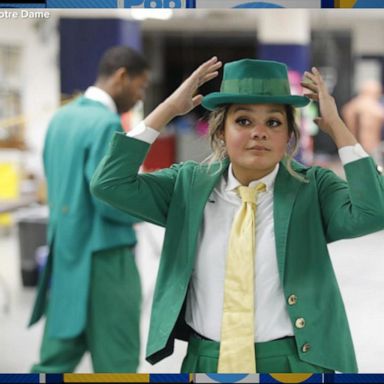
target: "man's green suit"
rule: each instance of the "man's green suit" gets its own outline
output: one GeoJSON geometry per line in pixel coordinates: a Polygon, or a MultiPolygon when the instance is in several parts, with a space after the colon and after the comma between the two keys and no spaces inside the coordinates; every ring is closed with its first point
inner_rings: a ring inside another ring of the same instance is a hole
{"type": "MultiPolygon", "coordinates": [[[[48,229],[49,256],[47,266],[41,280],[30,324],[36,323],[46,311],[47,321],[40,365],[33,368],[38,371],[55,372],[72,371],[76,362],[61,363],[51,362],[52,354],[63,360],[67,349],[77,349],[74,345],[64,346],[75,339],[80,348],[76,354],[81,357],[85,348],[90,350],[95,371],[135,371],[138,365],[139,351],[140,283],[133,253],[136,238],[132,225],[137,221],[125,213],[115,209],[95,198],[90,193],[89,182],[98,164],[104,155],[114,132],[122,131],[119,116],[101,103],[84,97],[80,97],[58,111],[49,125],[44,148],[44,164],[48,188],[48,200],[50,213],[48,229]],[[127,339],[126,345],[120,346],[128,356],[123,356],[120,347],[115,350],[114,344],[124,344],[127,339]],[[93,352],[106,355],[94,359],[93,352]],[[45,344],[53,343],[57,344],[53,347],[45,344]],[[80,336],[86,339],[79,343],[80,336]]],[[[76,356],[67,359],[77,360],[76,356]]]]}
{"type": "MultiPolygon", "coordinates": [[[[279,272],[296,338],[298,355],[303,361],[331,370],[354,373],[357,369],[353,345],[343,303],[327,249],[327,243],[341,239],[364,235],[384,228],[384,180],[370,157],[348,163],[345,167],[348,184],[337,177],[333,172],[317,167],[306,168],[297,163],[293,164],[295,171],[308,179],[308,183],[302,182],[290,175],[282,162],[277,176],[274,189],[274,224],[279,272]],[[295,328],[296,318],[305,318],[304,328],[295,328]]],[[[188,335],[184,319],[184,303],[195,261],[198,235],[206,202],[214,187],[228,167],[228,160],[210,167],[192,162],[186,162],[152,174],[138,175],[138,170],[149,148],[147,143],[116,133],[108,153],[99,166],[91,182],[92,192],[98,197],[118,208],[147,221],[166,227],[166,231],[153,304],[147,348],[147,360],[155,363],[173,352],[174,338],[187,339],[188,335]]]]}

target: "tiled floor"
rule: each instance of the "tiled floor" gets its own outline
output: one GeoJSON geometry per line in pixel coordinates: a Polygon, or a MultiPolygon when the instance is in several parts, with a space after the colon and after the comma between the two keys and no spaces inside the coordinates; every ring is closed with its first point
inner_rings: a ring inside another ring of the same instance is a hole
{"type": "MultiPolygon", "coordinates": [[[[349,317],[359,365],[361,372],[384,373],[384,232],[379,232],[362,238],[339,242],[330,245],[330,251],[349,317]]],[[[27,372],[37,357],[43,323],[39,324],[27,330],[26,326],[34,295],[34,289],[27,289],[22,287],[20,276],[20,264],[16,230],[10,236],[0,238],[0,285],[0,323],[0,372],[27,372]],[[10,298],[9,313],[4,312],[1,307],[5,302],[4,287],[9,290],[10,298]]],[[[143,343],[145,343],[151,299],[158,260],[158,254],[163,234],[162,229],[146,224],[141,224],[137,227],[140,247],[137,252],[139,266],[143,279],[143,287],[145,295],[142,328],[143,343]]],[[[178,343],[173,356],[154,366],[149,365],[142,357],[140,372],[178,372],[185,349],[185,343],[178,343]]],[[[87,355],[78,368],[78,372],[91,372],[91,365],[87,355]]]]}

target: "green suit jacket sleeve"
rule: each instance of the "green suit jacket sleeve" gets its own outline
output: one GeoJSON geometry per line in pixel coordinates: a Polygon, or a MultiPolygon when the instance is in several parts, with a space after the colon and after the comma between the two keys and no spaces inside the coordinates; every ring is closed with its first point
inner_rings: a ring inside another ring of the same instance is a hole
{"type": "MultiPolygon", "coordinates": [[[[96,144],[91,146],[87,155],[85,170],[85,176],[89,183],[98,165],[107,152],[109,144],[114,132],[120,132],[122,127],[118,124],[113,124],[111,123],[109,127],[99,132],[95,131],[95,136],[93,139],[96,144]]],[[[101,216],[107,219],[118,222],[122,224],[128,224],[130,225],[140,221],[138,219],[126,214],[126,213],[116,209],[102,201],[94,197],[93,198],[94,206],[101,216]]]]}
{"type": "Polygon", "coordinates": [[[323,220],[323,225],[327,241],[328,242],[365,235],[382,229],[384,224],[384,178],[377,170],[371,158],[367,157],[347,164],[344,167],[347,181],[343,181],[331,171],[322,169],[318,173],[316,182],[318,189],[318,193],[323,220]]]}
{"type": "Polygon", "coordinates": [[[180,165],[175,165],[170,168],[159,171],[149,174],[144,174],[138,175],[139,169],[149,149],[150,145],[142,141],[127,137],[122,140],[121,133],[116,133],[115,138],[111,141],[111,146],[107,154],[100,164],[91,181],[91,191],[97,197],[108,203],[145,221],[161,226],[165,226],[167,221],[168,209],[172,196],[178,171],[180,165]],[[127,157],[127,151],[129,142],[135,143],[133,147],[135,152],[127,157]]]}

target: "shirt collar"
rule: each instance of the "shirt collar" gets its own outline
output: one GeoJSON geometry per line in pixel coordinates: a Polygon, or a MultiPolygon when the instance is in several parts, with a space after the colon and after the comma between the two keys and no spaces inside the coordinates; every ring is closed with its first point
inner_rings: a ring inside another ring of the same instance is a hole
{"type": "MultiPolygon", "coordinates": [[[[266,186],[266,190],[267,192],[273,189],[274,184],[279,168],[279,163],[278,163],[272,172],[260,179],[250,182],[249,186],[251,187],[255,186],[260,183],[264,183],[266,186]]],[[[231,163],[228,168],[228,171],[227,184],[225,188],[226,191],[233,191],[242,184],[237,180],[233,174],[233,170],[232,165],[231,163]]]]}
{"type": "Polygon", "coordinates": [[[91,86],[85,91],[84,96],[89,99],[100,102],[104,105],[110,110],[115,113],[118,113],[116,105],[114,101],[110,95],[106,92],[100,88],[95,86],[91,86]]]}

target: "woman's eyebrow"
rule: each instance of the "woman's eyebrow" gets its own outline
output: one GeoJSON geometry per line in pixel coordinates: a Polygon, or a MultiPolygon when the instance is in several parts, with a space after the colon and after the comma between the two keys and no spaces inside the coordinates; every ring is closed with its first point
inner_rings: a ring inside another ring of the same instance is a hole
{"type": "MultiPolygon", "coordinates": [[[[246,112],[252,112],[255,110],[250,107],[249,108],[245,106],[240,106],[242,107],[235,107],[233,110],[233,112],[245,111],[246,112]]],[[[284,116],[284,111],[283,111],[279,109],[271,109],[266,111],[268,112],[266,113],[278,113],[284,116]]]]}
{"type": "Polygon", "coordinates": [[[253,110],[250,106],[249,108],[242,106],[240,107],[235,107],[233,110],[233,112],[244,111],[248,112],[252,112],[253,110]]]}
{"type": "Polygon", "coordinates": [[[284,112],[282,110],[276,109],[272,109],[267,112],[269,113],[280,113],[278,114],[284,115],[284,112]]]}

